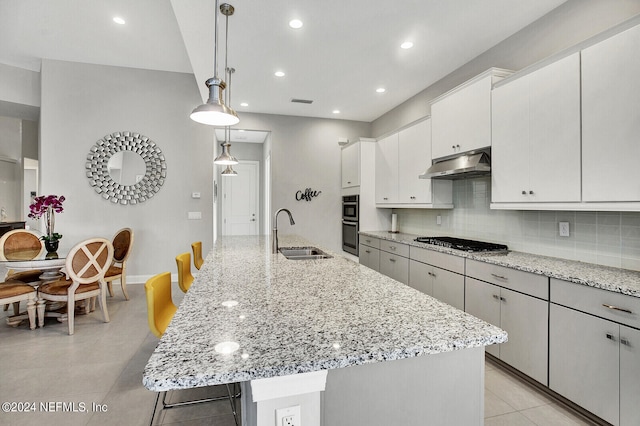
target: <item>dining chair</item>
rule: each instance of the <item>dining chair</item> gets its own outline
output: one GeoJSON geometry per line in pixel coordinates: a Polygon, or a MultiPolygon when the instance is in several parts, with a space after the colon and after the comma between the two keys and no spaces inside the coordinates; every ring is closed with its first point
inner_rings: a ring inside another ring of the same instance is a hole
{"type": "Polygon", "coordinates": [[[127,228],[123,228],[116,232],[113,238],[112,242],[114,249],[113,260],[111,265],[107,271],[104,279],[107,284],[108,291],[110,296],[113,297],[112,282],[119,279],[120,281],[123,294],[126,300],[129,300],[129,296],[126,287],[126,264],[132,248],[134,237],[133,229],[127,228]]]}
{"type": "Polygon", "coordinates": [[[202,256],[202,242],[198,241],[191,244],[192,249],[193,253],[193,259],[195,268],[199,270],[204,262],[204,260],[202,256]]]}
{"type": "MultiPolygon", "coordinates": [[[[151,277],[145,284],[145,289],[147,305],[148,322],[150,330],[156,337],[161,338],[174,315],[177,309],[172,299],[171,280],[171,276],[170,272],[164,272],[151,277]]],[[[167,409],[201,403],[217,401],[226,399],[230,402],[236,426],[238,426],[238,420],[235,399],[238,396],[233,394],[228,384],[226,384],[227,396],[206,398],[202,399],[170,403],[166,403],[167,392],[163,392],[158,392],[155,402],[150,424],[152,425],[158,405],[160,394],[162,393],[162,409],[167,409]]]]}
{"type": "Polygon", "coordinates": [[[189,290],[193,282],[194,278],[191,272],[190,266],[191,262],[189,251],[176,256],[176,260],[178,272],[178,284],[180,289],[185,293],[189,290]]]}
{"type": "Polygon", "coordinates": [[[14,308],[14,317],[9,317],[7,322],[11,325],[17,325],[21,322],[23,318],[13,318],[20,316],[19,311],[19,305],[21,301],[26,301],[27,305],[27,311],[30,327],[32,330],[36,328],[36,303],[37,297],[36,290],[33,286],[17,281],[6,281],[0,284],[0,304],[4,304],[6,305],[13,304],[14,308]]]}
{"type": "MultiPolygon", "coordinates": [[[[0,239],[0,261],[15,260],[30,260],[39,257],[44,253],[45,249],[44,245],[38,234],[34,231],[22,229],[15,229],[4,234],[0,239]]],[[[9,269],[4,279],[6,281],[21,281],[26,283],[38,281],[42,271],[37,269],[25,271],[16,271],[9,269]]]]}
{"type": "Polygon", "coordinates": [[[104,276],[112,261],[114,249],[112,244],[109,240],[102,238],[91,238],[77,244],[71,249],[65,261],[66,271],[70,279],[64,279],[40,285],[38,291],[37,313],[40,327],[44,326],[45,301],[60,302],[67,302],[67,318],[69,335],[74,335],[74,321],[75,301],[89,299],[85,304],[85,313],[89,313],[91,306],[90,299],[97,296],[104,322],[110,321],[106,304],[106,284],[104,280],[104,276]]]}

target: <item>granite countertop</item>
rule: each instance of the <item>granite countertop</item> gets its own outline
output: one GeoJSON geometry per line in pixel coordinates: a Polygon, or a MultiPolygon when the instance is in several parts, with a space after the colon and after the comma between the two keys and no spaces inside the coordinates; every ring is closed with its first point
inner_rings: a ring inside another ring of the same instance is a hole
{"type": "Polygon", "coordinates": [[[605,290],[616,292],[640,298],[640,272],[604,266],[588,263],[513,251],[505,253],[472,253],[416,242],[417,235],[401,233],[394,234],[384,231],[361,231],[360,234],[437,251],[510,268],[543,275],[554,278],[605,290]]]}
{"type": "MultiPolygon", "coordinates": [[[[146,366],[143,377],[143,385],[153,391],[187,388],[273,377],[401,359],[505,342],[507,333],[500,329],[331,251],[334,258],[318,260],[288,260],[281,254],[271,254],[268,236],[247,236],[243,237],[221,237],[211,252],[146,366]],[[218,353],[213,349],[222,342],[236,342],[240,347],[230,354],[218,353]],[[222,306],[227,301],[237,302],[236,306],[222,306]]],[[[280,246],[302,246],[310,244],[296,237],[280,236],[280,246]]]]}

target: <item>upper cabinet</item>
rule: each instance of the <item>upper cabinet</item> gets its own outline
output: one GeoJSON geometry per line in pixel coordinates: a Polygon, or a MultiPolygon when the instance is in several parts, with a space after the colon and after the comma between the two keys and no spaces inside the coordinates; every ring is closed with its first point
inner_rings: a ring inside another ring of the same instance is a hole
{"type": "Polygon", "coordinates": [[[492,203],[580,202],[581,198],[580,115],[580,53],[575,53],[558,61],[510,81],[506,80],[494,89],[492,95],[492,203]]]}
{"type": "Polygon", "coordinates": [[[342,162],[341,164],[342,188],[356,187],[360,185],[360,169],[361,165],[360,158],[360,142],[356,142],[347,146],[342,149],[342,162]]]}
{"type": "Polygon", "coordinates": [[[431,158],[436,159],[491,146],[491,86],[513,72],[505,70],[492,68],[437,98],[431,103],[432,131],[432,147],[431,158]]]}
{"type": "Polygon", "coordinates": [[[452,182],[417,178],[431,161],[431,120],[426,119],[378,141],[376,151],[375,191],[376,206],[392,208],[452,208],[452,182]]]}
{"type": "Polygon", "coordinates": [[[640,156],[640,92],[638,85],[640,70],[640,26],[636,26],[583,50],[582,55],[582,116],[583,202],[640,202],[640,170],[637,166],[637,161],[640,156]]]}

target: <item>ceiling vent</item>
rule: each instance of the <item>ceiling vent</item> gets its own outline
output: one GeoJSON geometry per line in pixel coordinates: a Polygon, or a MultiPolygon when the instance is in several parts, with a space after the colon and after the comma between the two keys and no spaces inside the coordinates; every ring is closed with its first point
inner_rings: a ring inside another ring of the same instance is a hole
{"type": "Polygon", "coordinates": [[[313,100],[301,99],[293,98],[292,97],[291,102],[294,103],[311,104],[313,103],[313,100]]]}

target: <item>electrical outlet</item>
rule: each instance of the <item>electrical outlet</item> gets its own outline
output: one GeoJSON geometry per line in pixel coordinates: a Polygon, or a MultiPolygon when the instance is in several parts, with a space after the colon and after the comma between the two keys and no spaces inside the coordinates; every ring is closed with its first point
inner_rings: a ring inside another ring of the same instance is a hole
{"type": "Polygon", "coordinates": [[[281,408],[276,410],[276,426],[301,426],[301,414],[300,405],[285,408],[281,408]]]}
{"type": "Polygon", "coordinates": [[[570,235],[570,233],[569,222],[559,222],[559,236],[564,237],[569,237],[570,235]]]}

